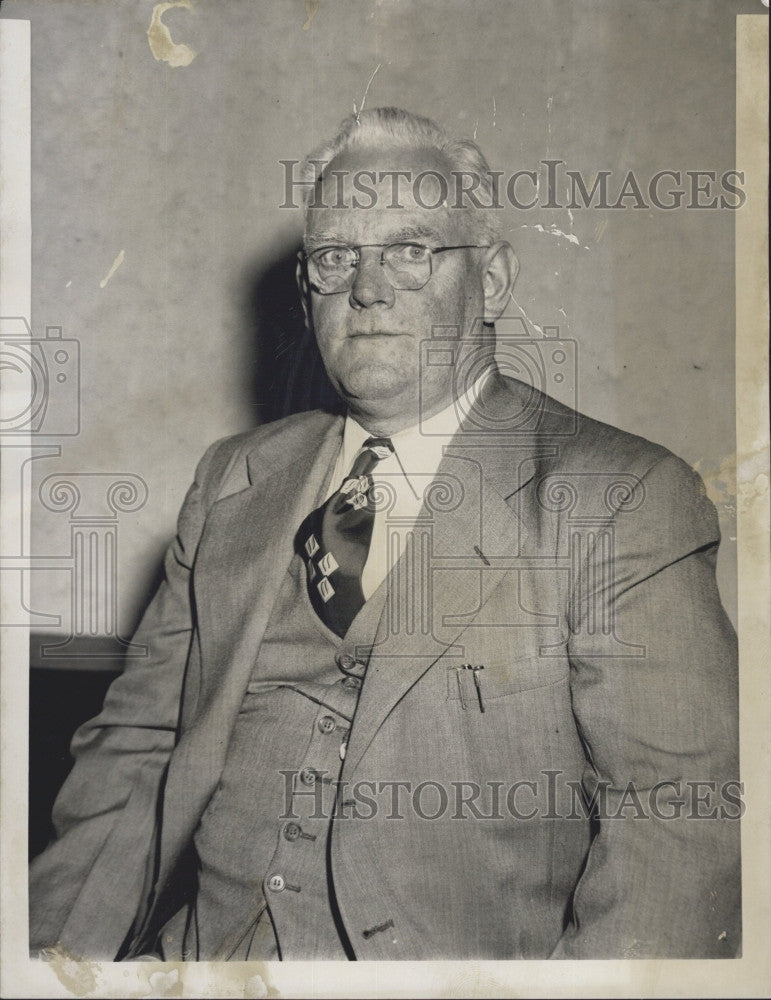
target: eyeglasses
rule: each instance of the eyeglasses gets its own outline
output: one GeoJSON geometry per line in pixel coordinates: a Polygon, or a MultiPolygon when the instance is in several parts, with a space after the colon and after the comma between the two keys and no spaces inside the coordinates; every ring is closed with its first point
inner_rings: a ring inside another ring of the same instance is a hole
{"type": "Polygon", "coordinates": [[[327,245],[304,254],[307,266],[308,279],[312,287],[322,295],[337,294],[348,290],[353,286],[361,258],[361,250],[365,248],[376,248],[381,250],[380,263],[387,279],[395,290],[417,290],[425,286],[433,273],[432,259],[435,254],[461,249],[474,248],[488,248],[488,246],[472,244],[437,247],[429,247],[415,242],[400,242],[388,244],[365,244],[356,246],[340,245],[327,245]]]}

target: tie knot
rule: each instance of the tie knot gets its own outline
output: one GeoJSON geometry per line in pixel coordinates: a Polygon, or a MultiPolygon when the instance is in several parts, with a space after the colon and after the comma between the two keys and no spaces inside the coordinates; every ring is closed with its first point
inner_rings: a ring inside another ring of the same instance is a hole
{"type": "Polygon", "coordinates": [[[378,460],[384,459],[394,452],[394,448],[390,438],[382,437],[370,437],[364,443],[363,448],[367,449],[374,453],[378,460]]]}
{"type": "Polygon", "coordinates": [[[392,443],[389,438],[377,438],[371,437],[366,440],[357,454],[352,467],[348,475],[348,479],[355,478],[359,476],[369,476],[379,461],[388,457],[394,450],[392,443]]]}

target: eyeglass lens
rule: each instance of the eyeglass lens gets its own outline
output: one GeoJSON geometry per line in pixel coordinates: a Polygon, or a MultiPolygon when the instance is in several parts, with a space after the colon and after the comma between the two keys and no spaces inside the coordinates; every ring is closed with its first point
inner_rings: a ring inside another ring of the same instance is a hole
{"type": "MultiPolygon", "coordinates": [[[[431,250],[422,244],[390,244],[382,248],[380,260],[385,276],[394,288],[400,290],[418,290],[426,284],[432,273],[431,250]]],[[[339,246],[322,248],[308,255],[308,268],[310,280],[322,294],[330,294],[350,289],[354,282],[361,252],[349,247],[339,246]]]]}

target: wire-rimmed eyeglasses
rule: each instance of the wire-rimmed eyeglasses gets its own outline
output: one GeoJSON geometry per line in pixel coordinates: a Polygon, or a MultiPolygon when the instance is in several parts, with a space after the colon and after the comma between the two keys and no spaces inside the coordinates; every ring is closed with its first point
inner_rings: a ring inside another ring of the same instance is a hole
{"type": "Polygon", "coordinates": [[[432,247],[413,242],[398,242],[387,244],[365,244],[352,246],[341,244],[323,246],[303,254],[306,264],[309,283],[319,294],[326,295],[340,293],[348,290],[353,286],[361,258],[361,250],[367,248],[381,249],[380,264],[388,281],[396,290],[417,290],[425,286],[433,272],[432,260],[433,255],[453,250],[477,248],[487,249],[488,245],[472,244],[432,247]]]}

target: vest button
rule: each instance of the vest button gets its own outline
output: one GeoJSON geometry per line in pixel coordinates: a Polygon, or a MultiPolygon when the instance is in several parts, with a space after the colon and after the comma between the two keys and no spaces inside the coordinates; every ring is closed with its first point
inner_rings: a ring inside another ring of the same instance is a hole
{"type": "Polygon", "coordinates": [[[268,888],[274,892],[280,892],[284,890],[287,885],[283,876],[279,874],[274,874],[268,878],[268,888]]]}
{"type": "Polygon", "coordinates": [[[300,773],[300,779],[303,784],[307,785],[311,785],[315,784],[316,779],[316,775],[314,771],[309,768],[304,768],[300,773]]]}
{"type": "Polygon", "coordinates": [[[341,653],[336,656],[336,662],[341,669],[345,671],[349,671],[353,669],[357,662],[351,654],[345,653],[341,653]]]}
{"type": "Polygon", "coordinates": [[[326,715],[318,720],[317,724],[320,731],[325,734],[328,734],[332,732],[336,729],[336,724],[335,720],[332,716],[326,715]]]}
{"type": "Polygon", "coordinates": [[[342,683],[343,687],[354,690],[358,690],[361,686],[361,682],[359,678],[351,676],[348,676],[343,679],[342,683]]]}
{"type": "Polygon", "coordinates": [[[301,836],[301,828],[297,823],[289,822],[284,828],[283,835],[287,841],[295,841],[301,836]]]}

